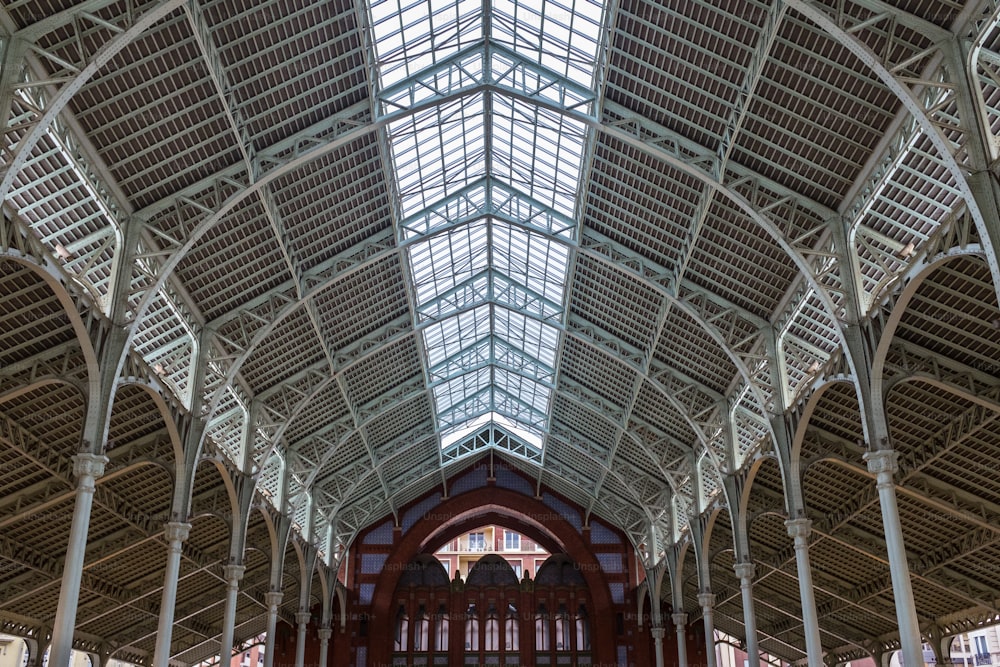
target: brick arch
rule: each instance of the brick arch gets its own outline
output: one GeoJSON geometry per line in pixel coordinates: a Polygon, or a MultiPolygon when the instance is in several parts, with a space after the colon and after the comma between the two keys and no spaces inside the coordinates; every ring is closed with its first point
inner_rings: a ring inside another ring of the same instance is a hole
{"type": "MultiPolygon", "coordinates": [[[[559,547],[579,564],[595,608],[590,614],[593,619],[605,618],[614,616],[610,590],[602,574],[598,560],[580,533],[556,511],[539,500],[505,489],[486,486],[445,500],[421,517],[408,532],[397,540],[387,557],[373,594],[371,609],[373,619],[390,618],[398,580],[408,563],[432,544],[442,544],[461,535],[471,527],[493,523],[516,530],[546,547],[559,547]]],[[[612,623],[594,623],[592,630],[592,656],[594,664],[615,664],[615,640],[612,623]]],[[[369,664],[390,664],[391,642],[387,633],[383,639],[379,632],[391,632],[389,625],[376,623],[369,638],[369,664]]]]}

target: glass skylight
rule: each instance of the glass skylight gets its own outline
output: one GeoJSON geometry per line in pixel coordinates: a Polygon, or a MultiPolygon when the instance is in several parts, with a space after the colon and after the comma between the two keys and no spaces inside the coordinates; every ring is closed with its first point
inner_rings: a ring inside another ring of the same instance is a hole
{"type": "Polygon", "coordinates": [[[518,53],[531,58],[540,65],[588,88],[592,87],[603,15],[603,3],[590,1],[583,2],[540,0],[533,2],[522,2],[514,0],[495,0],[491,3],[493,19],[491,38],[509,46],[518,53]]]}
{"type": "Polygon", "coordinates": [[[506,99],[495,96],[493,111],[493,147],[494,163],[491,171],[503,181],[533,198],[567,216],[572,216],[582,161],[585,129],[581,124],[548,110],[539,108],[525,102],[506,99]]]}
{"type": "Polygon", "coordinates": [[[587,130],[580,121],[530,102],[531,98],[590,113],[603,8],[597,1],[495,0],[485,16],[482,2],[429,0],[405,2],[387,0],[371,4],[380,114],[391,114],[437,97],[442,103],[403,116],[386,126],[396,188],[399,241],[406,242],[416,308],[415,321],[422,333],[442,447],[447,447],[492,423],[531,447],[541,449],[554,387],[561,323],[565,320],[570,247],[577,238],[575,215],[587,130]]]}
{"type": "Polygon", "coordinates": [[[482,0],[463,0],[447,2],[420,0],[377,0],[370,3],[380,85],[384,88],[454,54],[467,44],[480,41],[482,37],[482,0]]]}
{"type": "Polygon", "coordinates": [[[392,147],[401,214],[406,216],[448,196],[486,173],[486,157],[484,95],[477,95],[433,108],[390,125],[388,130],[392,147]]]}

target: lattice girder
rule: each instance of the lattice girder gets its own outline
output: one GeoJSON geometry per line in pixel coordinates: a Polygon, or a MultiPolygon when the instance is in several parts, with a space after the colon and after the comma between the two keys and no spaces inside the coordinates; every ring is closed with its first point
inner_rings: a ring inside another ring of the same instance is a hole
{"type": "MultiPolygon", "coordinates": [[[[98,16],[96,12],[114,3],[99,2],[85,3],[37,22],[15,36],[34,44],[31,48],[53,68],[48,72],[50,80],[59,86],[56,92],[42,104],[35,104],[31,115],[21,121],[18,141],[4,144],[16,146],[5,158],[3,168],[0,172],[0,194],[5,202],[13,180],[27,159],[30,152],[72,97],[86,81],[93,77],[104,64],[152,25],[184,4],[178,0],[170,0],[157,4],[143,14],[130,5],[116,16],[98,16]],[[59,28],[68,28],[72,35],[68,41],[74,43],[85,38],[93,51],[70,49],[50,50],[39,44],[41,37],[59,28]],[[93,40],[88,33],[103,32],[106,41],[93,40]]],[[[29,81],[7,81],[16,89],[26,90],[31,96],[44,89],[29,81]]],[[[8,130],[5,117],[5,138],[8,130]]]]}
{"type": "MultiPolygon", "coordinates": [[[[213,431],[245,428],[234,442],[206,443],[205,456],[256,476],[262,490],[301,501],[294,516],[302,525],[328,518],[337,555],[375,518],[395,513],[485,450],[510,459],[542,486],[573,497],[658,555],[685,527],[694,499],[717,491],[710,463],[737,474],[776,446],[788,455],[788,426],[807,413],[820,425],[805,428],[802,469],[832,465],[847,478],[864,479],[849,390],[825,382],[851,379],[873,356],[902,461],[896,491],[924,620],[962,630],[1000,616],[978,563],[995,550],[1000,503],[978,468],[961,482],[954,471],[994,447],[1000,390],[992,368],[988,304],[968,323],[961,299],[997,283],[997,188],[988,180],[1000,125],[1000,60],[996,55],[997,3],[911,3],[903,11],[881,0],[752,2],[670,8],[643,0],[615,9],[603,28],[591,84],[512,39],[489,36],[490,19],[446,28],[463,37],[425,54],[412,44],[385,60],[369,6],[340,4],[319,22],[334,32],[291,35],[312,9],[296,7],[272,26],[255,23],[279,4],[235,9],[215,0],[145,4],[87,1],[33,24],[41,4],[15,1],[0,12],[6,58],[0,85],[5,138],[0,189],[18,221],[0,221],[0,248],[45,262],[46,277],[67,285],[96,343],[107,339],[107,296],[128,283],[113,319],[130,330],[119,383],[150,383],[176,421],[204,417],[213,431]],[[474,226],[557,247],[569,257],[565,278],[525,278],[547,262],[514,271],[511,244],[488,246],[508,255],[424,298],[409,262],[413,249],[474,226]],[[486,128],[463,153],[442,157],[445,195],[412,205],[425,183],[400,180],[396,140],[458,109],[486,128]],[[480,307],[524,313],[529,326],[550,326],[554,357],[505,330],[476,331],[431,363],[423,335],[480,307]],[[142,143],[151,102],[124,85],[145,70],[158,82],[184,79],[142,143]],[[898,319],[896,308],[945,254],[986,256],[991,274],[950,259],[934,298],[919,290],[898,319]],[[171,144],[162,129],[183,120],[198,115],[183,132],[192,149],[173,156],[185,178],[157,177],[156,152],[171,144]],[[531,160],[557,165],[564,130],[582,169],[554,186],[531,160]],[[921,544],[921,506],[971,530],[921,544]],[[441,448],[441,431],[493,413],[513,419],[509,431],[479,426],[441,448]],[[865,344],[845,350],[844,314],[858,296],[865,344]],[[532,118],[551,135],[505,139],[487,135],[531,127],[532,118]],[[285,48],[301,70],[285,71],[273,55],[285,48]],[[246,50],[271,37],[267,57],[249,58],[246,50]],[[94,123],[120,107],[121,121],[96,130],[94,123]],[[887,324],[899,321],[894,341],[878,346],[887,324]],[[445,403],[435,402],[449,382],[456,388],[445,403]],[[946,431],[927,426],[940,411],[946,431]],[[871,114],[869,128],[847,108],[871,114]],[[845,153],[825,150],[838,135],[845,153]]],[[[894,645],[887,577],[859,573],[855,592],[832,584],[839,571],[830,553],[882,564],[885,547],[872,521],[879,500],[871,485],[814,524],[813,551],[824,647],[840,658],[894,645]]],[[[802,628],[778,608],[795,609],[794,562],[778,519],[757,516],[754,555],[762,553],[765,649],[801,659],[802,628]]],[[[0,527],[72,497],[70,471],[5,414],[0,423],[11,457],[31,456],[42,474],[9,500],[0,527]]],[[[24,358],[0,371],[0,401],[63,379],[87,389],[87,363],[79,345],[61,340],[50,351],[23,340],[24,358]]],[[[111,559],[135,538],[159,540],[138,498],[97,485],[97,515],[119,514],[90,553],[111,559]]],[[[131,602],[119,584],[85,571],[84,589],[99,593],[84,622],[105,604],[108,627],[120,609],[151,617],[115,637],[138,655],[152,645],[152,596],[131,602]]],[[[188,596],[178,607],[178,643],[192,656],[212,650],[207,596],[188,596]]],[[[722,601],[720,630],[739,632],[734,577],[713,573],[722,601]]],[[[780,473],[757,476],[753,510],[783,510],[780,473]]],[[[27,543],[17,560],[35,567],[18,586],[54,576],[45,550],[27,543]]],[[[172,446],[146,433],[128,444],[130,462],[172,446]]],[[[196,551],[183,567],[197,571],[215,555],[196,551]]],[[[814,490],[817,507],[837,500],[814,490]]],[[[201,498],[214,511],[224,495],[201,498]]],[[[426,38],[442,27],[427,20],[426,38]]]]}

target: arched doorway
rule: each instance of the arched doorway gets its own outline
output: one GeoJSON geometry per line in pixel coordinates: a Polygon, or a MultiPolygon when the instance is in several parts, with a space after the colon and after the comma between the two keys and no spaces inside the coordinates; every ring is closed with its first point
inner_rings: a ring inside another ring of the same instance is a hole
{"type": "MultiPolygon", "coordinates": [[[[612,664],[617,656],[615,623],[592,623],[592,619],[620,617],[619,602],[613,603],[607,577],[585,534],[541,501],[506,489],[492,488],[474,491],[442,501],[390,542],[379,557],[380,569],[371,595],[370,616],[377,621],[368,625],[364,643],[367,664],[398,664],[427,665],[495,664],[500,665],[612,664]],[[483,558],[478,574],[474,567],[466,581],[443,580],[444,570],[432,566],[433,552],[445,542],[486,523],[516,530],[543,545],[554,557],[552,569],[542,566],[538,573],[539,581],[518,579],[508,563],[483,558]],[[436,641],[447,618],[447,652],[438,649],[436,641]],[[507,638],[517,636],[517,645],[507,649],[507,638]]],[[[621,555],[616,559],[623,564],[628,560],[621,555]]],[[[365,553],[355,552],[361,562],[365,553]]]]}

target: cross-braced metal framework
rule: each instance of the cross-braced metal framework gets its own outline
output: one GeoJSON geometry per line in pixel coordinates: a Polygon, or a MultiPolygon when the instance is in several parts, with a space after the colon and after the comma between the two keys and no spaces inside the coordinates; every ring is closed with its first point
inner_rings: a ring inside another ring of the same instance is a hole
{"type": "Polygon", "coordinates": [[[227,562],[246,565],[236,612],[236,641],[260,634],[271,590],[285,592],[278,613],[290,621],[307,600],[334,591],[335,570],[357,532],[448,481],[449,470],[491,448],[550,488],[625,530],[652,572],[666,560],[678,571],[660,594],[693,608],[711,580],[719,629],[742,637],[744,620],[733,562],[756,561],[760,648],[794,662],[805,657],[806,630],[797,614],[796,563],[784,519],[813,519],[810,547],[822,647],[832,661],[885,652],[899,643],[878,494],[862,454],[891,448],[901,456],[895,490],[921,633],[938,637],[999,618],[1000,494],[993,468],[1000,450],[1000,266],[1000,11],[992,0],[724,0],[717,2],[550,0],[351,1],[89,0],[80,4],[3,0],[0,11],[3,217],[0,232],[0,616],[5,628],[43,638],[51,629],[70,529],[74,492],[73,454],[107,454],[90,517],[75,641],[84,650],[148,663],[154,651],[167,521],[193,523],[184,548],[171,658],[189,664],[211,655],[222,624],[227,562]]]}

